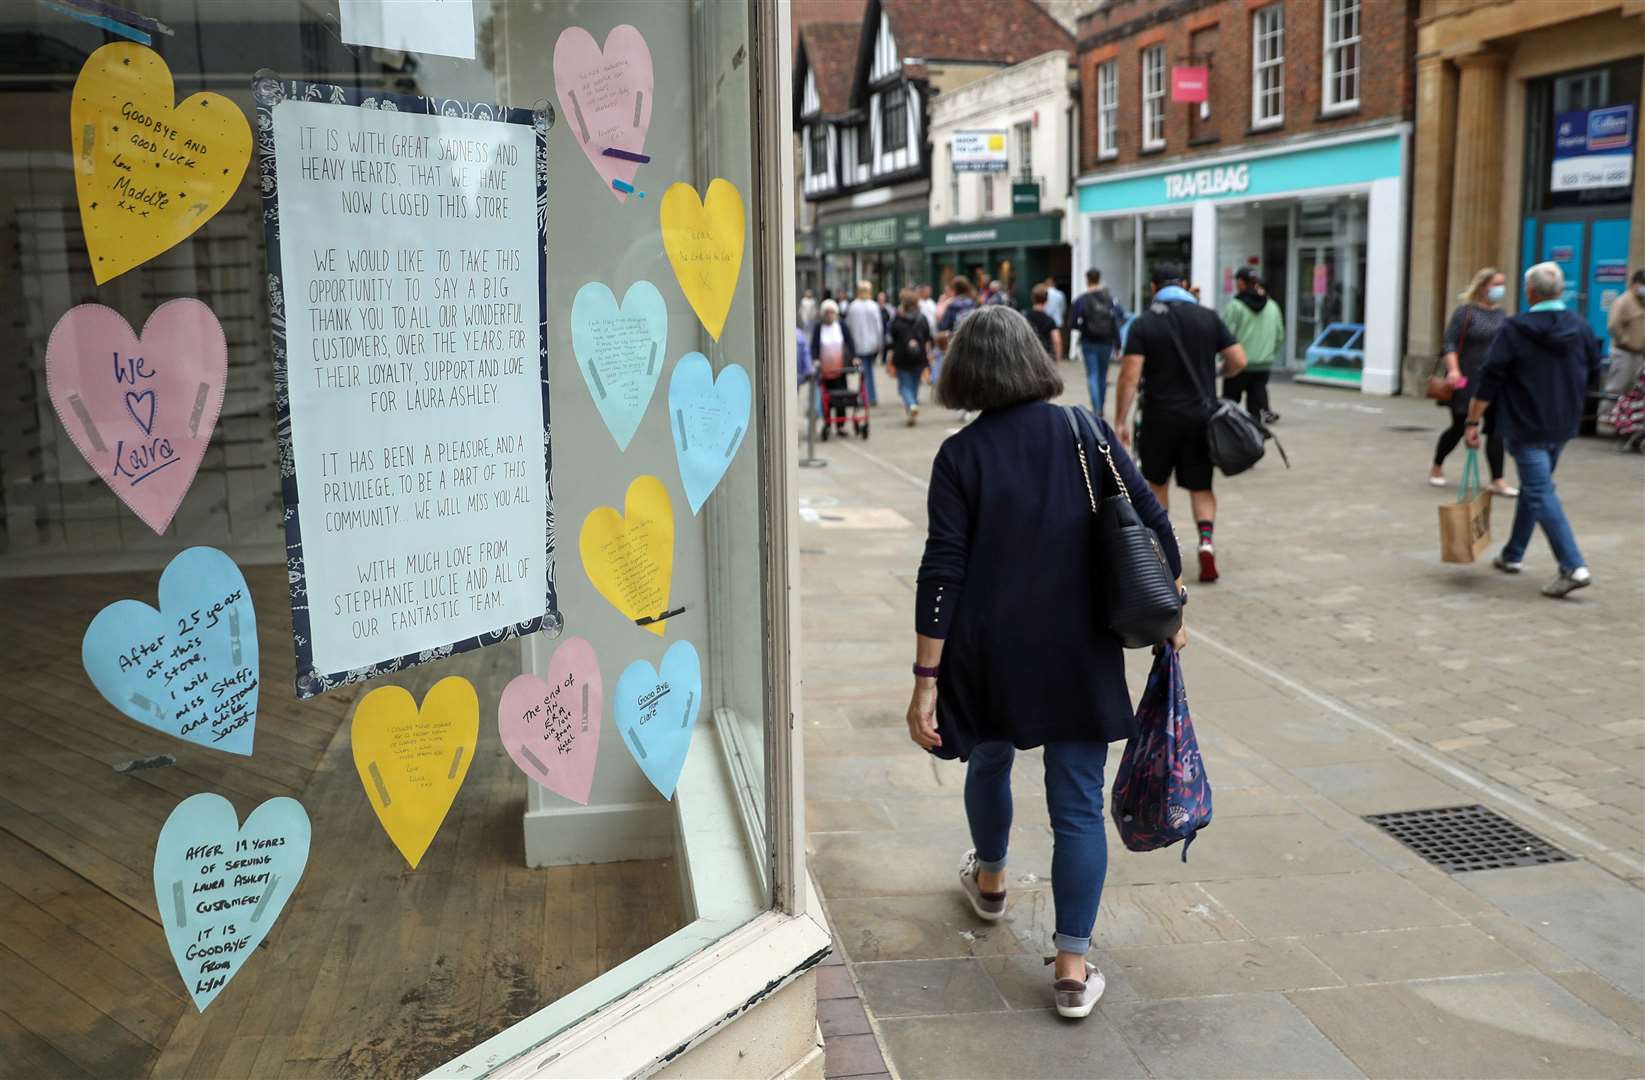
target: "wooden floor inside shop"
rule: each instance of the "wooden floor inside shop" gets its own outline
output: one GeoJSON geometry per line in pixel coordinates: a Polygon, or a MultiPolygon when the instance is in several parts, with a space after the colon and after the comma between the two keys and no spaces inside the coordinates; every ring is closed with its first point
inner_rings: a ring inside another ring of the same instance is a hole
{"type": "Polygon", "coordinates": [[[528,785],[497,742],[494,709],[503,685],[518,669],[518,648],[508,643],[395,676],[417,698],[445,674],[473,680],[481,698],[481,741],[465,785],[418,870],[411,871],[380,828],[352,764],[348,721],[360,690],[340,690],[301,704],[295,699],[285,567],[246,568],[258,616],[262,679],[253,756],[241,759],[154,733],[119,714],[94,691],[80,665],[80,636],[98,609],[121,596],[153,600],[159,572],[0,580],[0,641],[6,642],[11,672],[0,688],[0,1006],[0,1072],[21,1077],[392,1077],[421,1075],[665,937],[687,921],[677,868],[667,860],[534,870],[524,867],[521,822],[528,785]],[[225,795],[243,819],[261,801],[284,794],[301,800],[314,825],[310,862],[278,923],[204,1015],[196,1012],[169,953],[152,892],[152,859],[157,834],[176,803],[203,790],[225,795]],[[175,763],[126,770],[123,765],[169,754],[175,763]]]}

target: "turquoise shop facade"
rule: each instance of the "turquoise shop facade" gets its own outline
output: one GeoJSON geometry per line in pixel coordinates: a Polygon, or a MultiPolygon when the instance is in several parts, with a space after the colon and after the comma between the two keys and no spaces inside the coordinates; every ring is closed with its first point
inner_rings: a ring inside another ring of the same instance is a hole
{"type": "Polygon", "coordinates": [[[1148,265],[1164,257],[1183,262],[1204,303],[1221,309],[1232,297],[1234,271],[1245,264],[1260,270],[1287,314],[1287,362],[1300,380],[1354,388],[1368,394],[1398,393],[1405,312],[1409,124],[1398,123],[1228,152],[1181,157],[1155,165],[1089,172],[1076,181],[1075,278],[1094,265],[1120,300],[1132,306],[1147,300],[1148,265]],[[1351,337],[1357,349],[1332,349],[1351,337]]]}

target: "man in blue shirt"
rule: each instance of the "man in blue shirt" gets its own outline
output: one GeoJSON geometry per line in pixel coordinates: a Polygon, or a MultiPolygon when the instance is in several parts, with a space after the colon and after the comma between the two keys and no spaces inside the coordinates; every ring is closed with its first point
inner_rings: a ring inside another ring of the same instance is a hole
{"type": "Polygon", "coordinates": [[[1544,262],[1531,267],[1523,277],[1531,308],[1505,321],[1488,351],[1466,421],[1465,438],[1470,449],[1479,447],[1481,422],[1487,408],[1497,408],[1496,423],[1517,466],[1521,485],[1510,537],[1492,564],[1505,573],[1518,574],[1536,525],[1541,525],[1558,563],[1559,576],[1541,591],[1556,599],[1591,584],[1591,577],[1553,483],[1553,474],[1565,444],[1578,433],[1588,387],[1601,364],[1598,343],[1586,319],[1564,307],[1564,273],[1556,262],[1544,262]]]}

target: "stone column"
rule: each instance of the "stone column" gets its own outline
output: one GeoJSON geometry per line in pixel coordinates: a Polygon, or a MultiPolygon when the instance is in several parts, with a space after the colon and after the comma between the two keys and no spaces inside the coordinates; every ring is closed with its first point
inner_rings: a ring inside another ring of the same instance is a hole
{"type": "MultiPolygon", "coordinates": [[[[1503,138],[1503,69],[1505,58],[1500,52],[1480,50],[1454,59],[1460,71],[1457,101],[1454,168],[1446,297],[1452,297],[1462,290],[1477,270],[1499,259],[1500,190],[1503,167],[1501,149],[1503,138]]],[[[1512,268],[1505,268],[1512,278],[1512,268]]]]}
{"type": "Polygon", "coordinates": [[[1411,161],[1408,328],[1404,385],[1407,392],[1421,394],[1440,347],[1444,321],[1447,316],[1448,250],[1450,232],[1456,123],[1457,73],[1442,56],[1432,55],[1418,59],[1416,112],[1411,161]]]}

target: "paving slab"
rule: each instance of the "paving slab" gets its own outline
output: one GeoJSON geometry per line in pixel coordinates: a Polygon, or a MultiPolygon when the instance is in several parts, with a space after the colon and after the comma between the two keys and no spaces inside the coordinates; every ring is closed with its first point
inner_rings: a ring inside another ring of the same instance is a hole
{"type": "Polygon", "coordinates": [[[1473,926],[1448,926],[1304,936],[1298,942],[1350,985],[1525,970],[1531,966],[1522,958],[1473,926]]]}
{"type": "MultiPolygon", "coordinates": [[[[864,1003],[876,1018],[904,1016],[999,1011],[1007,1005],[979,959],[961,959],[874,962],[861,964],[856,969],[864,1003]]],[[[1042,998],[1041,1007],[1049,1003],[1042,998]]]]}
{"type": "MultiPolygon", "coordinates": [[[[1205,890],[1195,883],[1104,887],[1097,919],[1095,939],[1098,950],[1116,947],[1240,939],[1252,936],[1249,930],[1210,897],[1205,890]]],[[[1049,950],[1054,930],[1054,901],[1049,891],[1011,895],[1003,922],[1030,949],[1049,950]]]]}
{"type": "Polygon", "coordinates": [[[1645,999],[1645,893],[1581,862],[1457,875],[1459,881],[1531,927],[1537,933],[1638,999],[1645,999]]]}
{"type": "MultiPolygon", "coordinates": [[[[1051,1006],[1053,998],[1051,968],[1046,963],[1047,948],[1038,953],[985,957],[977,960],[1011,1009],[1041,1011],[1051,1006]]],[[[1098,946],[1090,958],[1105,975],[1105,989],[1098,1008],[1118,1002],[1136,1000],[1138,995],[1128,982],[1124,971],[1116,969],[1106,961],[1107,952],[1098,946]]]]}
{"type": "MultiPolygon", "coordinates": [[[[952,828],[940,830],[901,830],[889,833],[819,833],[811,835],[809,863],[828,897],[854,897],[933,893],[951,887],[958,898],[958,869],[971,841],[962,821],[952,828]]],[[[1032,873],[1049,882],[1051,862],[1051,837],[1031,826],[1012,829],[1009,850],[1010,870],[1013,875],[1032,873]]]]}
{"type": "Polygon", "coordinates": [[[887,1020],[879,1025],[891,1060],[903,1080],[954,1080],[960,1076],[977,1080],[1021,1080],[1026,1077],[1138,1077],[1145,1074],[1142,1066],[1101,1010],[1080,1021],[1068,1021],[1051,1009],[887,1020]]]}
{"type": "Polygon", "coordinates": [[[1099,958],[1103,969],[1123,978],[1137,996],[1146,999],[1184,998],[1342,985],[1343,979],[1295,939],[1253,939],[1236,941],[1103,949],[1099,958]]]}
{"type": "Polygon", "coordinates": [[[1308,1021],[1283,995],[1263,992],[1194,1000],[1171,1000],[1116,1004],[1103,1013],[1115,1024],[1149,1072],[1157,1076],[1209,1078],[1301,1078],[1358,1077],[1365,1075],[1308,1021]]]}
{"type": "Polygon", "coordinates": [[[1236,816],[1220,820],[1214,816],[1211,824],[1193,843],[1184,862],[1180,845],[1159,851],[1138,853],[1124,851],[1117,843],[1110,845],[1109,880],[1117,884],[1130,884],[1335,873],[1374,869],[1377,863],[1353,845],[1343,843],[1339,834],[1309,814],[1236,816]]]}
{"type": "Polygon", "coordinates": [[[1393,872],[1378,870],[1356,873],[1206,882],[1202,887],[1221,906],[1258,936],[1320,932],[1386,929],[1457,924],[1462,919],[1393,872]]]}
{"type": "Polygon", "coordinates": [[[1288,995],[1293,1003],[1370,1077],[1492,1078],[1509,1077],[1633,1077],[1645,1073],[1645,1046],[1550,979],[1538,973],[1517,973],[1298,992],[1288,995]]]}
{"type": "Polygon", "coordinates": [[[1029,951],[1042,946],[1021,941],[1006,922],[989,924],[979,921],[955,889],[932,895],[828,899],[828,911],[851,962],[997,955],[1029,951]]]}
{"type": "Polygon", "coordinates": [[[1296,768],[1292,771],[1318,791],[1353,814],[1374,814],[1478,803],[1477,797],[1441,780],[1400,758],[1384,754],[1378,758],[1347,763],[1296,768]]]}

